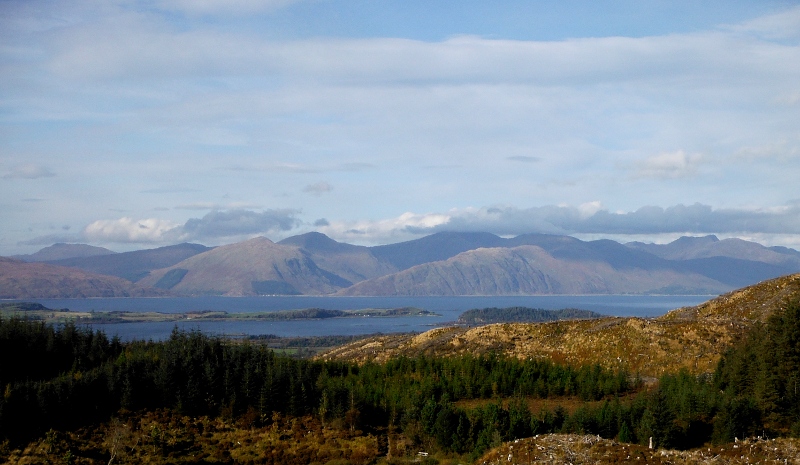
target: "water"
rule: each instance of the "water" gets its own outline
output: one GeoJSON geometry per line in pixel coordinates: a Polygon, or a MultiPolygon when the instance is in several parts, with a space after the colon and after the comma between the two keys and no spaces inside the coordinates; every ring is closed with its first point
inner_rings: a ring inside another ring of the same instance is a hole
{"type": "Polygon", "coordinates": [[[185,330],[197,330],[216,335],[251,335],[272,334],[285,337],[299,336],[352,335],[379,333],[420,332],[455,321],[462,312],[475,308],[519,306],[548,309],[579,308],[613,316],[655,317],[675,308],[697,305],[707,300],[712,296],[656,296],[600,295],[560,296],[499,296],[417,297],[329,297],[307,296],[218,297],[78,299],[31,299],[50,308],[68,308],[74,311],[117,311],[179,313],[203,310],[222,310],[232,313],[262,312],[314,308],[345,310],[376,308],[416,307],[434,312],[441,316],[339,318],[320,320],[277,321],[198,321],[98,324],[93,327],[125,340],[138,339],[164,340],[175,326],[185,330]]]}

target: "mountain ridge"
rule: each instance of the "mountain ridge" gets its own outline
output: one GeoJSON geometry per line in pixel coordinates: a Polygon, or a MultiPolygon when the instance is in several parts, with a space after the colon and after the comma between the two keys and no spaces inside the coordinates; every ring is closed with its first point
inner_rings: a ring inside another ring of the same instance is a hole
{"type": "Polygon", "coordinates": [[[120,277],[135,283],[148,275],[151,271],[171,266],[187,258],[211,249],[203,245],[188,243],[182,243],[170,246],[127,252],[116,253],[108,255],[77,257],[45,261],[51,264],[71,267],[94,273],[120,277]]]}
{"type": "Polygon", "coordinates": [[[186,270],[173,285],[169,286],[170,291],[185,295],[204,295],[249,296],[263,294],[327,294],[352,283],[338,276],[321,269],[310,259],[307,253],[295,247],[279,245],[264,237],[258,237],[242,242],[218,247],[186,259],[170,267],[155,271],[141,281],[143,285],[153,286],[168,273],[174,270],[186,270]],[[278,292],[269,292],[271,288],[278,292]]]}
{"type": "Polygon", "coordinates": [[[692,273],[681,275],[669,269],[647,269],[629,268],[625,270],[618,270],[606,262],[585,260],[578,262],[557,259],[539,246],[523,245],[511,248],[500,247],[471,250],[446,260],[419,265],[393,274],[361,282],[340,291],[338,295],[356,296],[407,295],[510,295],[649,293],[672,286],[695,294],[718,293],[728,290],[727,286],[717,281],[692,273]]]}
{"type": "MultiPolygon", "coordinates": [[[[185,244],[128,252],[68,258],[45,262],[99,274],[118,277],[176,295],[258,295],[281,294],[334,295],[514,295],[573,293],[694,294],[717,294],[760,281],[800,271],[800,252],[780,247],[766,247],[749,241],[703,237],[683,237],[668,244],[620,243],[609,240],[584,241],[570,236],[527,234],[506,238],[483,232],[442,232],[400,243],[369,247],[338,242],[318,231],[290,237],[275,243],[263,237],[261,249],[234,254],[235,249],[247,250],[249,241],[225,245],[224,253],[204,255],[215,250],[199,244],[185,244]],[[212,257],[191,260],[197,256],[212,257]]],[[[49,295],[50,290],[42,288],[41,295],[49,295]]],[[[74,250],[90,250],[75,244],[74,250]]]]}

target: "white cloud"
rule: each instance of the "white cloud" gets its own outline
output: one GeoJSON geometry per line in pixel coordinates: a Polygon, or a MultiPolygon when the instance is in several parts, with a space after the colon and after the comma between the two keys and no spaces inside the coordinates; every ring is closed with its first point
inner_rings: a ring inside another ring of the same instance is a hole
{"type": "Polygon", "coordinates": [[[671,179],[688,177],[696,174],[698,164],[702,160],[702,156],[696,154],[692,155],[687,154],[682,150],[662,153],[650,157],[636,163],[635,176],[645,178],[671,179]]]}
{"type": "Polygon", "coordinates": [[[2,177],[6,179],[33,179],[50,177],[54,177],[55,173],[47,167],[33,164],[22,164],[24,165],[19,165],[12,168],[2,177]]]}
{"type": "Polygon", "coordinates": [[[598,201],[593,201],[578,205],[577,209],[581,218],[588,218],[592,216],[598,212],[604,210],[602,202],[598,201]]]}
{"type": "Polygon", "coordinates": [[[782,12],[761,17],[745,22],[743,24],[728,26],[727,29],[742,33],[749,33],[756,34],[771,39],[795,39],[800,38],[800,7],[796,7],[782,12]]]}
{"type": "Polygon", "coordinates": [[[590,202],[579,206],[547,206],[522,209],[514,207],[493,207],[457,209],[442,213],[417,214],[408,212],[396,218],[373,221],[345,222],[331,221],[319,230],[339,240],[378,244],[399,241],[443,231],[488,232],[500,235],[515,235],[535,233],[614,237],[620,240],[637,240],[638,236],[667,236],[673,238],[683,234],[716,234],[722,237],[782,237],[781,243],[795,243],[800,241],[800,202],[777,207],[761,209],[714,209],[707,205],[675,205],[667,208],[648,206],[629,212],[610,212],[597,202],[590,202]]]}
{"type": "Polygon", "coordinates": [[[360,244],[382,244],[407,240],[417,237],[427,231],[432,231],[439,226],[446,225],[450,220],[450,216],[446,214],[418,214],[407,212],[398,217],[388,219],[372,221],[367,220],[353,221],[340,221],[326,220],[315,225],[322,232],[340,241],[348,241],[360,244]]]}
{"type": "Polygon", "coordinates": [[[182,224],[167,220],[154,218],[136,220],[129,217],[112,220],[97,220],[85,227],[82,235],[86,240],[99,242],[136,243],[173,243],[183,241],[234,241],[257,235],[280,233],[291,230],[300,224],[296,217],[298,210],[266,210],[259,212],[243,210],[212,211],[200,218],[192,218],[182,224]]]}
{"type": "Polygon", "coordinates": [[[116,220],[98,220],[86,226],[83,232],[84,237],[91,241],[105,242],[136,243],[157,243],[173,241],[178,238],[180,225],[172,221],[154,218],[136,220],[127,216],[116,220]]]}

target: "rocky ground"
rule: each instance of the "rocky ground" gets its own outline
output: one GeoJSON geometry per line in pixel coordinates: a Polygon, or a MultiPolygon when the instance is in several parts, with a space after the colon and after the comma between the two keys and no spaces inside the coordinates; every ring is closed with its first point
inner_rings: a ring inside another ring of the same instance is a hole
{"type": "Polygon", "coordinates": [[[596,436],[586,436],[554,434],[513,441],[491,450],[474,463],[478,465],[553,464],[561,465],[634,463],[679,465],[684,464],[800,464],[800,439],[774,439],[752,438],[721,446],[707,447],[688,451],[656,450],[638,445],[626,444],[600,438],[596,436]]]}

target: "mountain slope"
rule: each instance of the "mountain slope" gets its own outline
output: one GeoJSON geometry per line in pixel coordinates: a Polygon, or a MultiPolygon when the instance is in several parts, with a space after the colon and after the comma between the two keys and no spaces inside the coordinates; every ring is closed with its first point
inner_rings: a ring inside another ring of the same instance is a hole
{"type": "MultiPolygon", "coordinates": [[[[731,239],[722,241],[713,236],[702,238],[682,238],[667,246],[638,243],[621,244],[611,240],[583,241],[570,236],[542,234],[526,234],[507,239],[486,233],[447,232],[434,234],[417,240],[370,248],[373,254],[383,260],[390,262],[401,271],[417,265],[450,259],[460,253],[481,248],[512,248],[524,245],[531,245],[540,247],[556,259],[572,262],[604,262],[617,271],[637,269],[663,273],[667,270],[680,274],[696,274],[724,284],[721,290],[728,290],[745,285],[800,271],[800,252],[784,248],[767,248],[752,242],[731,239]]],[[[653,289],[665,288],[660,292],[670,292],[670,285],[661,285],[653,289]]],[[[678,287],[672,287],[676,291],[685,293],[678,287]]]]}
{"type": "Polygon", "coordinates": [[[320,268],[353,282],[357,282],[389,274],[399,270],[387,261],[378,259],[368,247],[352,245],[338,242],[321,233],[312,232],[306,234],[295,236],[282,240],[277,244],[296,247],[305,251],[308,255],[320,268]]]}
{"type": "Polygon", "coordinates": [[[639,242],[633,242],[625,244],[627,247],[647,252],[662,258],[670,260],[686,260],[716,257],[726,257],[770,264],[800,272],[800,255],[797,251],[781,247],[765,247],[757,243],[735,238],[720,240],[714,235],[701,237],[682,237],[668,244],[647,244],[639,242]]]}
{"type": "Polygon", "coordinates": [[[478,232],[440,232],[418,239],[394,244],[372,247],[370,249],[374,256],[381,260],[389,263],[399,270],[403,270],[418,265],[431,262],[445,260],[463,252],[480,248],[500,247],[505,245],[505,240],[493,234],[478,232]]]}
{"type": "Polygon", "coordinates": [[[609,317],[604,319],[539,323],[494,324],[476,327],[455,327],[435,329],[418,335],[394,335],[374,337],[352,343],[322,354],[320,358],[359,361],[383,361],[402,355],[428,354],[441,356],[495,352],[526,359],[540,357],[579,365],[596,363],[611,368],[622,367],[646,377],[655,377],[684,368],[693,373],[708,373],[714,370],[721,354],[757,322],[763,322],[775,311],[784,308],[788,302],[800,299],[800,273],[766,281],[726,294],[697,306],[677,309],[655,319],[609,317]]]}
{"type": "Polygon", "coordinates": [[[44,248],[32,254],[26,255],[20,255],[12,257],[18,259],[28,262],[45,262],[57,260],[85,257],[101,256],[115,254],[113,251],[100,247],[92,246],[84,244],[77,244],[57,243],[44,248]]]}
{"type": "Polygon", "coordinates": [[[647,252],[627,247],[614,241],[607,240],[584,241],[568,236],[537,234],[526,234],[507,240],[507,246],[512,247],[522,245],[534,245],[542,248],[555,258],[564,260],[579,261],[591,261],[604,262],[616,269],[634,268],[651,270],[656,269],[674,269],[674,263],[647,252]]]}
{"type": "Polygon", "coordinates": [[[339,292],[340,295],[492,295],[569,294],[648,293],[662,293],[671,290],[679,290],[685,293],[718,293],[731,289],[720,282],[692,273],[681,273],[668,269],[648,269],[631,268],[619,270],[602,261],[558,260],[540,247],[527,245],[511,248],[485,248],[465,252],[447,260],[419,265],[394,274],[358,283],[339,292]]]}
{"type": "Polygon", "coordinates": [[[182,295],[216,295],[239,296],[266,294],[327,294],[353,284],[348,280],[319,268],[307,254],[296,247],[276,244],[263,236],[238,243],[219,247],[191,257],[167,268],[155,271],[142,280],[140,284],[169,290],[182,295]]]}
{"type": "Polygon", "coordinates": [[[137,251],[118,253],[110,255],[71,258],[47,262],[52,264],[77,268],[90,272],[120,277],[133,282],[138,281],[149,274],[152,270],[168,267],[197,254],[210,250],[210,248],[199,244],[184,243],[176,245],[137,251]]]}
{"type": "Polygon", "coordinates": [[[12,259],[0,257],[0,299],[59,298],[125,297],[145,297],[163,295],[164,292],[152,289],[145,289],[121,278],[90,273],[77,269],[41,263],[28,263],[12,259]]]}

